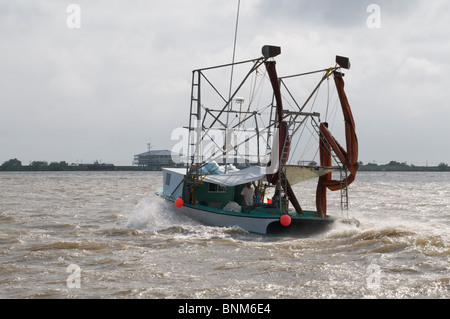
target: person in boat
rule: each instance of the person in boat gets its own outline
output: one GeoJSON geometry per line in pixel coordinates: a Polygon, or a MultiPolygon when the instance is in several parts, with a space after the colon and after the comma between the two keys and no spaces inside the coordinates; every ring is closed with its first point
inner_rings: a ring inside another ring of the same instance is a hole
{"type": "Polygon", "coordinates": [[[257,207],[261,207],[262,204],[261,199],[261,193],[258,188],[256,191],[254,205],[257,207]]]}
{"type": "Polygon", "coordinates": [[[247,183],[241,193],[242,199],[242,206],[247,208],[248,207],[253,206],[254,191],[252,187],[251,188],[251,183],[247,183]]]}
{"type": "Polygon", "coordinates": [[[280,206],[280,192],[278,184],[277,183],[274,194],[272,198],[271,203],[274,207],[279,208],[280,206]]]}

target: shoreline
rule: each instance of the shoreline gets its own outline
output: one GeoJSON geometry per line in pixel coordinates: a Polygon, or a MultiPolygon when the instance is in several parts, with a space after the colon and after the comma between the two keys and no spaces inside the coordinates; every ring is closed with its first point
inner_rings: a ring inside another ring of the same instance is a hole
{"type": "MultiPolygon", "coordinates": [[[[162,171],[162,166],[155,166],[151,167],[145,166],[116,166],[105,168],[89,168],[86,166],[80,166],[52,167],[48,166],[38,167],[29,166],[9,167],[4,168],[0,166],[0,172],[44,172],[67,171],[85,171],[94,172],[98,171],[102,172],[109,171],[113,172],[116,171],[162,171]]],[[[379,165],[361,165],[358,170],[358,172],[450,172],[450,168],[438,166],[401,166],[379,165]]]]}
{"type": "Polygon", "coordinates": [[[41,167],[35,168],[37,167],[28,166],[12,167],[2,168],[0,165],[0,172],[51,172],[60,171],[71,172],[69,171],[78,172],[106,172],[111,171],[109,172],[120,171],[162,171],[162,167],[153,167],[131,166],[117,166],[105,168],[89,168],[85,166],[70,166],[59,168],[54,168],[47,166],[41,167]]]}

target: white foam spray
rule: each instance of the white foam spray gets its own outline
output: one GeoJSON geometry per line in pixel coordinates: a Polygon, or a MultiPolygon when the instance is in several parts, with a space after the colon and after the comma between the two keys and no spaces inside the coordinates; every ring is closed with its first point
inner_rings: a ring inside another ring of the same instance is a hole
{"type": "Polygon", "coordinates": [[[127,227],[141,230],[145,229],[149,230],[154,231],[165,229],[174,225],[174,217],[167,208],[167,206],[161,199],[154,196],[150,196],[144,198],[138,202],[134,209],[133,213],[130,218],[127,224],[127,227]]]}

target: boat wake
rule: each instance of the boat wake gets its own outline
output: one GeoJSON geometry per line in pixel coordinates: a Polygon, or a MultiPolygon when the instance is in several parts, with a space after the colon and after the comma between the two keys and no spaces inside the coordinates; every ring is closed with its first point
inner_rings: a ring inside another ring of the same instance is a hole
{"type": "Polygon", "coordinates": [[[150,196],[142,199],[135,207],[133,213],[129,219],[126,226],[132,228],[140,230],[159,231],[186,224],[193,224],[194,222],[186,217],[174,214],[168,206],[166,202],[160,198],[155,196],[150,196]]]}
{"type": "Polygon", "coordinates": [[[359,227],[360,225],[360,221],[353,217],[351,218],[346,218],[338,220],[341,223],[349,225],[354,225],[352,226],[359,227]]]}
{"type": "Polygon", "coordinates": [[[393,220],[381,221],[361,216],[358,220],[353,218],[349,220],[343,220],[335,225],[333,229],[327,233],[326,238],[331,239],[337,247],[345,248],[349,251],[358,251],[367,255],[378,256],[395,253],[396,257],[403,254],[415,254],[419,253],[423,256],[450,256],[450,251],[446,237],[440,228],[444,226],[435,224],[426,225],[409,221],[399,220],[393,220]]]}
{"type": "MultiPolygon", "coordinates": [[[[404,221],[397,223],[393,220],[382,222],[358,213],[356,217],[337,219],[326,232],[315,233],[306,237],[310,240],[315,241],[317,245],[324,245],[331,249],[344,250],[362,253],[367,256],[380,256],[384,254],[408,254],[412,252],[419,252],[426,256],[446,256],[450,255],[447,243],[447,238],[440,236],[440,232],[435,234],[429,229],[424,229],[413,223],[408,223],[404,221]]],[[[252,234],[238,227],[221,227],[207,226],[175,212],[168,202],[156,196],[149,196],[141,200],[135,207],[125,227],[143,231],[149,231],[161,235],[183,240],[196,239],[218,239],[231,238],[235,239],[261,241],[261,236],[252,234]]],[[[285,240],[299,240],[306,239],[294,236],[288,236],[285,240]]],[[[265,239],[269,241],[276,240],[271,235],[265,239]]]]}
{"type": "Polygon", "coordinates": [[[141,200],[135,207],[133,213],[127,222],[126,227],[143,231],[155,232],[159,234],[178,236],[199,236],[209,238],[236,235],[249,235],[249,233],[238,227],[220,227],[206,226],[183,215],[175,213],[168,202],[156,196],[149,196],[141,200]]]}

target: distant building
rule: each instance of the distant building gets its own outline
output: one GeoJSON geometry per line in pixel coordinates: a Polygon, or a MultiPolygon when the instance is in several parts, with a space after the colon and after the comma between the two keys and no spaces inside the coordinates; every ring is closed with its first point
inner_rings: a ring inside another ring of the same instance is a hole
{"type": "Polygon", "coordinates": [[[159,169],[162,167],[168,167],[177,166],[177,161],[178,163],[180,158],[179,154],[172,152],[168,150],[151,150],[144,153],[138,154],[134,156],[133,164],[141,166],[147,166],[151,167],[155,169],[159,169]]]}

